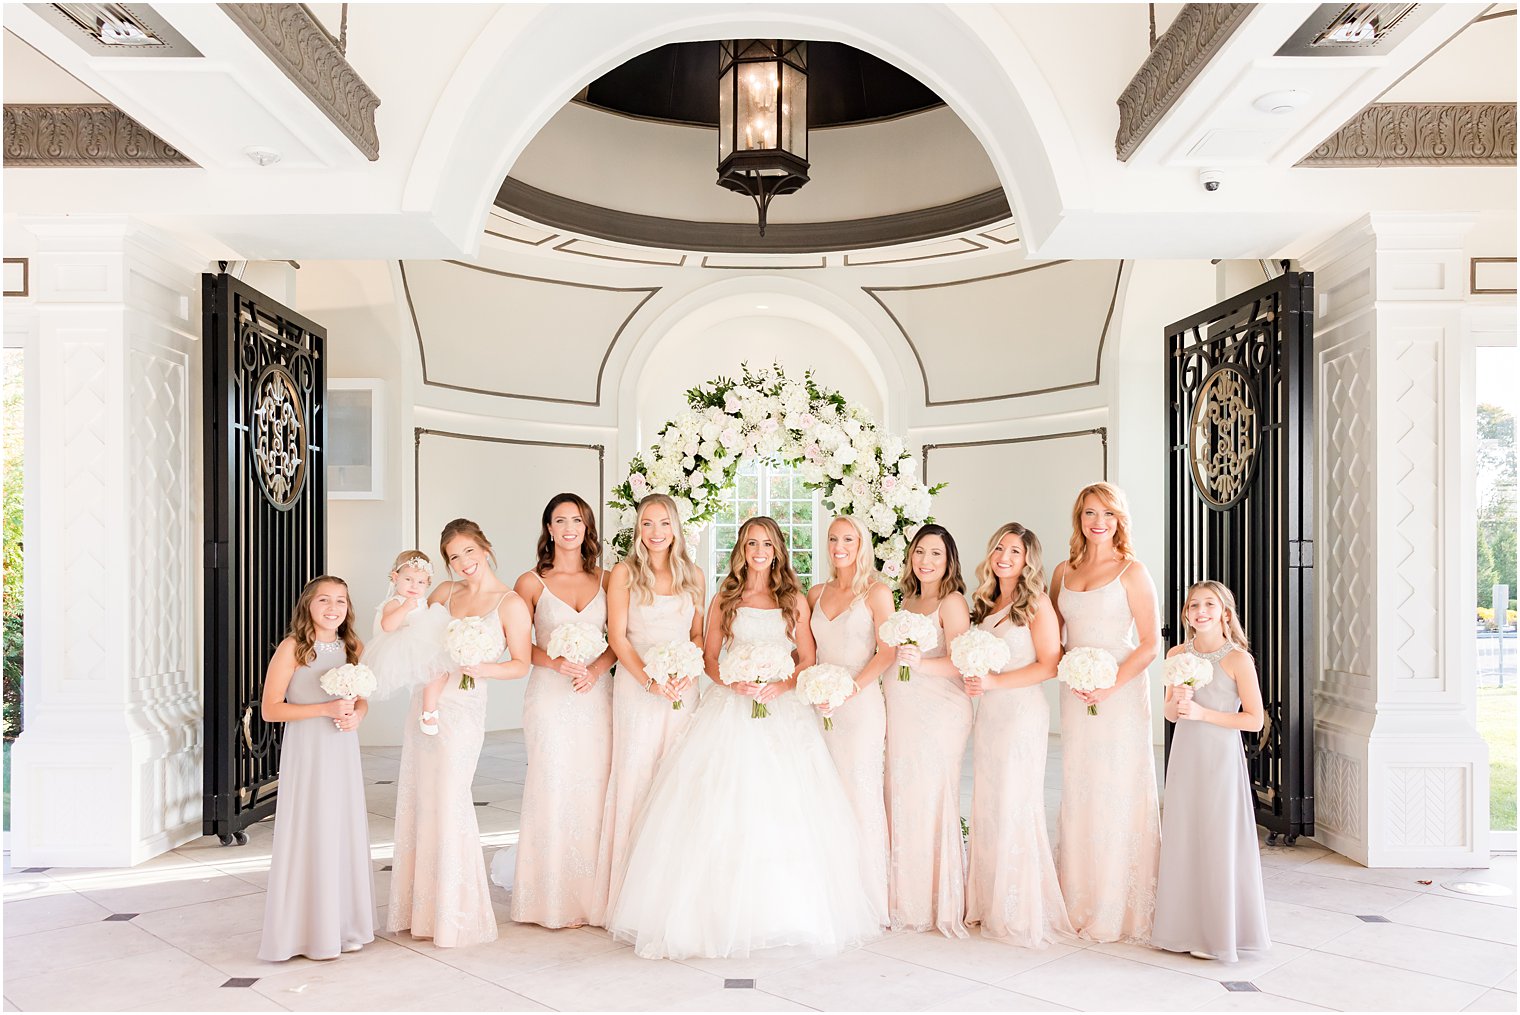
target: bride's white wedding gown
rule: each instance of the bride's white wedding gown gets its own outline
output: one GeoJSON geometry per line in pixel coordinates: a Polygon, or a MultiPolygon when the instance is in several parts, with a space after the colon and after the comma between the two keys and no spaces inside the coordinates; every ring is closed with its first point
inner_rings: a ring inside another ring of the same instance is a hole
{"type": "MultiPolygon", "coordinates": [[[[752,718],[752,700],[720,686],[710,686],[682,736],[662,761],[637,826],[609,930],[647,958],[742,957],[757,949],[798,945],[830,953],[878,935],[886,915],[876,911],[866,873],[860,866],[859,830],[815,711],[789,691],[769,703],[767,718],[752,718]]],[[[740,608],[734,622],[733,641],[779,641],[792,648],[781,611],[740,608]]]]}

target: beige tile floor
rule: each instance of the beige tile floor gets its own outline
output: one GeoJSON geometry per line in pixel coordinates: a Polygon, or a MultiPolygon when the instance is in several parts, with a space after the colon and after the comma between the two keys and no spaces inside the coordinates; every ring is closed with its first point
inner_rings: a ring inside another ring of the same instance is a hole
{"type": "MultiPolygon", "coordinates": [[[[266,963],[256,959],[273,822],[252,827],[248,846],[225,848],[205,838],[131,869],[4,871],[3,991],[6,1010],[186,1010],[213,1011],[347,1010],[994,1011],[1113,1010],[1303,1011],[1317,1010],[1516,1011],[1515,856],[1498,854],[1486,870],[1367,870],[1306,840],[1292,848],[1262,848],[1274,947],[1230,966],[1126,945],[1063,945],[1033,952],[975,938],[954,942],[932,934],[896,933],[832,959],[784,949],[747,960],[646,961],[591,929],[557,931],[507,924],[493,944],[449,951],[396,934],[334,961],[266,963]],[[1508,886],[1509,896],[1476,900],[1441,887],[1462,875],[1508,886]]],[[[489,735],[475,783],[485,860],[516,839],[525,762],[520,733],[489,735]]],[[[364,751],[376,889],[382,904],[388,891],[398,748],[364,751]]],[[[1059,791],[1058,741],[1053,740],[1047,792],[1053,814],[1059,791]]],[[[503,922],[506,897],[493,888],[503,922]]],[[[963,796],[969,811],[969,767],[963,796]]]]}

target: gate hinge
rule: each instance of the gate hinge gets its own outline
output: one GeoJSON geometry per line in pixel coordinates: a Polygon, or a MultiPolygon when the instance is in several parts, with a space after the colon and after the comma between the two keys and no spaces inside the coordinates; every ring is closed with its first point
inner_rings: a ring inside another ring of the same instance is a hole
{"type": "Polygon", "coordinates": [[[1289,541],[1289,566],[1295,568],[1314,568],[1314,544],[1312,540],[1289,541]]]}

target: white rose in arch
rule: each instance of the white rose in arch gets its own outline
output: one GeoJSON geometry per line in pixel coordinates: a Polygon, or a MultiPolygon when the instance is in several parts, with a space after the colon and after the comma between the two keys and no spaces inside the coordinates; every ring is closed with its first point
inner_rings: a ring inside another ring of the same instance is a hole
{"type": "Polygon", "coordinates": [[[883,575],[894,580],[902,575],[902,563],[899,559],[889,558],[883,561],[882,570],[883,575]]]}
{"type": "Polygon", "coordinates": [[[722,446],[727,449],[732,450],[743,445],[743,439],[739,430],[731,426],[723,430],[719,436],[719,441],[722,446]]]}
{"type": "Polygon", "coordinates": [[[846,445],[840,447],[834,454],[834,458],[843,466],[848,466],[854,464],[857,459],[857,452],[853,447],[846,445]]]}
{"type": "Polygon", "coordinates": [[[641,473],[634,473],[629,478],[630,488],[636,499],[641,499],[648,493],[648,482],[646,477],[641,473]]]}

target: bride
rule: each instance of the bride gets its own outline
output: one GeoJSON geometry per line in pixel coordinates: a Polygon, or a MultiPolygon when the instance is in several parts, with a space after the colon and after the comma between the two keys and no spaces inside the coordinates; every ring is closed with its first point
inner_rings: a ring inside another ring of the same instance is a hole
{"type": "Polygon", "coordinates": [[[635,835],[608,930],[645,958],[744,957],[754,950],[799,945],[831,953],[879,934],[886,915],[876,912],[860,861],[859,831],[814,711],[793,694],[797,672],[815,661],[807,606],[777,523],[763,515],[745,522],[706,621],[705,670],[716,685],[704,694],[684,734],[661,762],[635,835]],[[793,651],[798,670],[785,682],[721,684],[718,679],[720,655],[737,642],[778,641],[793,651]],[[769,716],[752,719],[753,702],[768,704],[769,716]]]}

